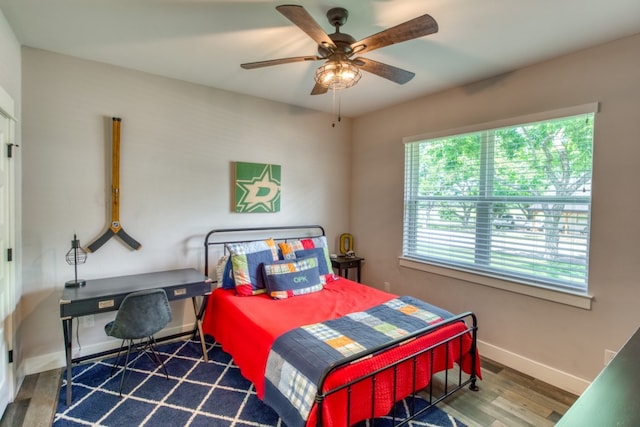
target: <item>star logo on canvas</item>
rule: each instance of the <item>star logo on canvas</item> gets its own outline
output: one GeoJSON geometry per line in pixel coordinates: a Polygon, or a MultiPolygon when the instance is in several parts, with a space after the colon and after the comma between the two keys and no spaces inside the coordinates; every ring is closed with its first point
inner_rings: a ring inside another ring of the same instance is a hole
{"type": "Polygon", "coordinates": [[[275,177],[272,168],[273,165],[264,165],[264,168],[260,174],[250,179],[237,179],[236,184],[237,188],[242,194],[237,203],[237,208],[243,212],[274,212],[279,210],[280,190],[280,183],[279,179],[275,177]]]}

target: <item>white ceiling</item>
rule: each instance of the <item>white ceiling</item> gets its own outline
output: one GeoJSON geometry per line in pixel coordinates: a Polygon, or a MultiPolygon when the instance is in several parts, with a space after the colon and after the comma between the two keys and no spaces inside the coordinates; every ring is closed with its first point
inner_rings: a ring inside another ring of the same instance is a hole
{"type": "MultiPolygon", "coordinates": [[[[34,47],[138,70],[323,111],[332,111],[332,93],[311,96],[314,70],[323,62],[303,62],[250,70],[240,69],[240,63],[316,54],[316,43],[274,8],[287,1],[248,0],[0,0],[0,8],[22,45],[34,47]]],[[[430,14],[439,24],[439,33],[365,53],[366,57],[414,72],[414,79],[402,86],[366,72],[356,86],[341,92],[341,109],[344,116],[355,116],[450,87],[479,80],[537,62],[640,32],[640,0],[367,0],[349,1],[312,0],[299,1],[328,34],[334,31],[324,16],[329,8],[340,6],[350,10],[349,20],[341,30],[358,40],[426,13],[430,14]]]]}

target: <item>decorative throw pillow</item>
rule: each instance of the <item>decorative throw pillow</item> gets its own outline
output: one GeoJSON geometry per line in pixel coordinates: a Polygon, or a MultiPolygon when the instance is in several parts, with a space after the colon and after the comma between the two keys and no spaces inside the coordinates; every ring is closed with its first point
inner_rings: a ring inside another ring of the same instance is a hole
{"type": "Polygon", "coordinates": [[[275,299],[283,299],[319,291],[323,289],[318,268],[318,259],[314,256],[300,259],[275,261],[277,262],[263,264],[263,268],[266,282],[267,294],[275,299]]]}
{"type": "Polygon", "coordinates": [[[309,249],[297,250],[295,252],[296,259],[309,257],[313,256],[317,257],[318,261],[318,269],[320,274],[324,275],[332,273],[331,263],[329,259],[329,265],[325,256],[325,248],[320,247],[318,248],[313,248],[309,249]]]}
{"type": "Polygon", "coordinates": [[[284,260],[292,259],[296,259],[295,251],[314,248],[315,246],[311,239],[304,239],[300,240],[296,239],[283,242],[279,243],[278,245],[283,256],[284,260]]]}
{"type": "Polygon", "coordinates": [[[235,281],[233,275],[232,263],[229,255],[225,255],[220,258],[216,267],[217,285],[219,288],[228,289],[235,289],[235,281]]]}
{"type": "Polygon", "coordinates": [[[269,239],[262,241],[235,243],[231,243],[227,245],[231,258],[232,267],[235,284],[235,288],[238,295],[247,296],[263,293],[266,291],[261,266],[264,263],[270,263],[278,260],[278,254],[277,247],[273,239],[269,239]]]}
{"type": "Polygon", "coordinates": [[[278,244],[283,255],[284,259],[294,259],[307,256],[314,255],[318,257],[319,271],[324,284],[335,280],[336,278],[331,267],[331,261],[326,236],[321,236],[306,239],[292,240],[278,244]]]}

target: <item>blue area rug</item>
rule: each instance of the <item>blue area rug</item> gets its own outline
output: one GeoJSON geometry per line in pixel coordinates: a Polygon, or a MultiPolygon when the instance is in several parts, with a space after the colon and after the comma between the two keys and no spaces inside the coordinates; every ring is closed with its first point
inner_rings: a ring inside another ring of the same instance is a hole
{"type": "MultiPolygon", "coordinates": [[[[122,399],[118,394],[120,369],[110,378],[111,368],[115,358],[74,366],[72,384],[73,401],[71,405],[66,405],[66,380],[62,384],[53,426],[180,426],[249,427],[286,427],[273,410],[257,398],[253,385],[243,377],[229,355],[216,344],[208,344],[209,363],[205,363],[201,356],[200,343],[196,341],[180,341],[157,346],[161,357],[165,362],[169,375],[168,381],[161,369],[146,356],[139,357],[125,380],[122,399]]],[[[464,427],[465,425],[438,408],[433,408],[408,425],[415,427],[464,427]]],[[[400,415],[409,408],[410,402],[406,400],[398,403],[396,414],[400,415]]],[[[382,418],[375,421],[375,427],[393,426],[392,420],[382,418]]],[[[412,404],[423,407],[427,403],[417,398],[412,404]]],[[[359,426],[367,426],[372,424],[362,422],[359,426]]]]}

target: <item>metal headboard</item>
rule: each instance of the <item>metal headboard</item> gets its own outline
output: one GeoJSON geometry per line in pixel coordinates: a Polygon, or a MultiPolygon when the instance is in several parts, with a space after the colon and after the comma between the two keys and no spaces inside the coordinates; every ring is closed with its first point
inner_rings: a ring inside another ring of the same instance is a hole
{"type": "Polygon", "coordinates": [[[220,245],[224,246],[228,243],[233,243],[257,241],[269,238],[273,238],[277,241],[283,241],[289,239],[318,237],[325,236],[325,231],[323,227],[319,225],[301,225],[297,226],[283,226],[263,227],[241,228],[215,229],[208,232],[204,240],[204,274],[209,276],[209,252],[211,246],[220,245]]]}

